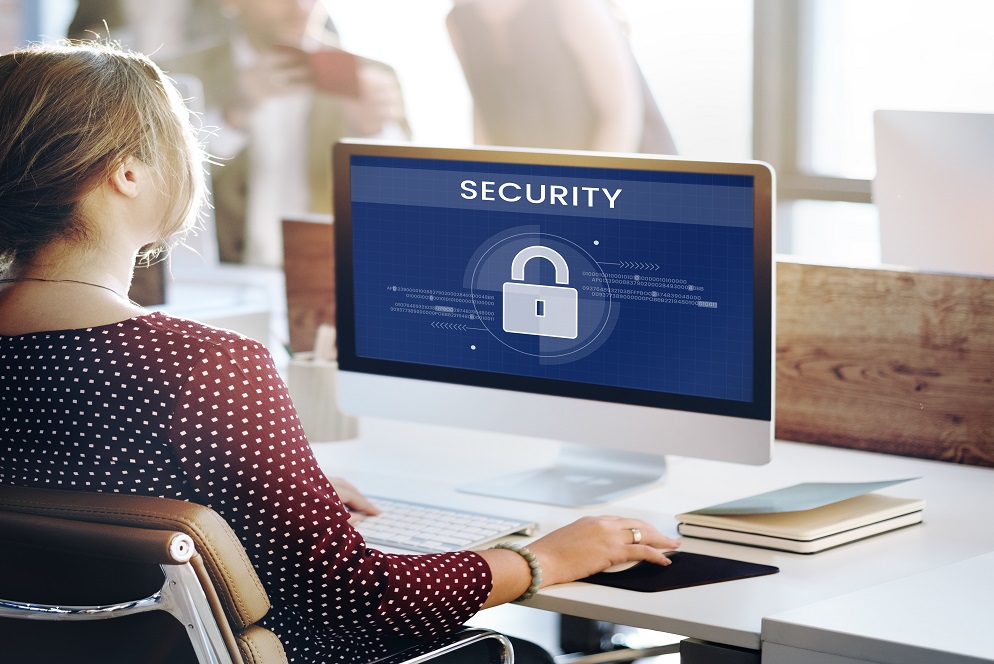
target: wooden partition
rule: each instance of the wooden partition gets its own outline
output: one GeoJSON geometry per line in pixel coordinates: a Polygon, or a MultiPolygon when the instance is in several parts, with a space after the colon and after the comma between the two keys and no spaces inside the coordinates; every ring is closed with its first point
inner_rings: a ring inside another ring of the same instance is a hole
{"type": "Polygon", "coordinates": [[[334,248],[333,227],[329,216],[321,219],[283,220],[284,266],[286,282],[287,310],[291,351],[298,352],[313,350],[316,331],[320,323],[335,325],[334,248]]]}
{"type": "Polygon", "coordinates": [[[782,439],[994,467],[994,279],[879,269],[856,269],[778,262],[777,271],[776,436],[782,439]]]}

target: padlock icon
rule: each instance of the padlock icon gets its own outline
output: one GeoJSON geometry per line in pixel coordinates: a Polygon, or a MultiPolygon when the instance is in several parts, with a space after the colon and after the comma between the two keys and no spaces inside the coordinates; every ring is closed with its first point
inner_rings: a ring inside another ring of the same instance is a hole
{"type": "Polygon", "coordinates": [[[576,339],[578,332],[578,291],[565,285],[569,283],[569,267],[562,255],[550,248],[538,245],[534,245],[521,250],[511,262],[511,281],[503,283],[503,328],[506,332],[559,338],[576,339]],[[525,266],[529,260],[537,257],[544,258],[550,261],[555,269],[555,286],[525,283],[525,266]]]}

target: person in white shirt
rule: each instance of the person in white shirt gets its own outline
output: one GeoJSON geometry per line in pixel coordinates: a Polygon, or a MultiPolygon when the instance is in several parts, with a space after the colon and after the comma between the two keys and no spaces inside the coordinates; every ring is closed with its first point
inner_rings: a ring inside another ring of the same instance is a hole
{"type": "Polygon", "coordinates": [[[410,138],[399,82],[393,70],[382,62],[357,58],[355,94],[332,94],[317,87],[307,53],[338,46],[338,38],[320,4],[313,0],[219,0],[232,25],[230,33],[213,45],[159,63],[171,75],[193,75],[203,86],[204,126],[209,129],[208,151],[218,160],[211,173],[220,260],[266,266],[282,266],[281,219],[313,214],[329,214],[332,207],[331,146],[342,137],[385,137],[403,139],[410,138]]]}

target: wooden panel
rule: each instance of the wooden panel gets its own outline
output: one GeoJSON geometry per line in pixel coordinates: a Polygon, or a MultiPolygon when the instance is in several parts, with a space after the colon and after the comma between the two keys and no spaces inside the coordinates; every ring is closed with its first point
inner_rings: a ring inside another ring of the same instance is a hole
{"type": "Polygon", "coordinates": [[[291,351],[298,352],[312,350],[316,331],[320,323],[335,324],[335,305],[333,228],[330,217],[318,219],[283,221],[284,265],[286,280],[287,310],[291,351]]]}
{"type": "Polygon", "coordinates": [[[777,278],[776,436],[782,439],[994,467],[994,279],[950,275],[779,263],[777,278]]]}

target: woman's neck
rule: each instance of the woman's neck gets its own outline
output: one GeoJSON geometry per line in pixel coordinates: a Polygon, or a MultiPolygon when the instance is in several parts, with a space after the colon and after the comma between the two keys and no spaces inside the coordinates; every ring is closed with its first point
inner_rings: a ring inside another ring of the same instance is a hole
{"type": "Polygon", "coordinates": [[[85,248],[75,244],[55,242],[38,253],[29,264],[4,275],[9,282],[0,284],[0,334],[11,335],[63,329],[77,329],[120,322],[145,312],[128,298],[135,256],[109,247],[85,248]]]}
{"type": "Polygon", "coordinates": [[[127,293],[130,288],[136,257],[139,249],[124,239],[106,236],[83,242],[76,242],[65,240],[55,240],[38,252],[33,259],[13,276],[60,280],[77,280],[96,284],[120,293],[127,293]]]}

